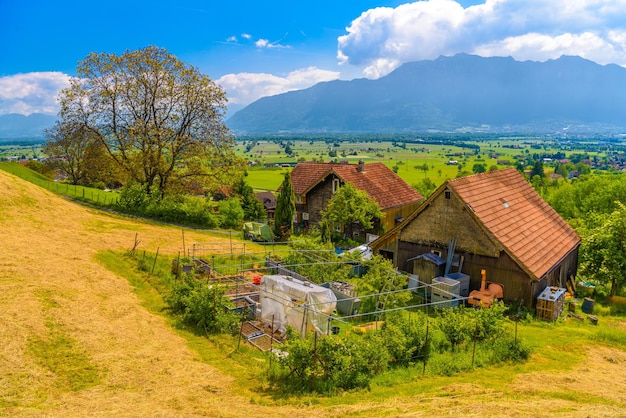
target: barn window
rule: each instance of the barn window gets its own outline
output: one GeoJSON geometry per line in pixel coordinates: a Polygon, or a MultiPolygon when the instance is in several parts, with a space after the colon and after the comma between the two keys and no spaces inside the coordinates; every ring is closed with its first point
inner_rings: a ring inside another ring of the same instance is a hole
{"type": "Polygon", "coordinates": [[[445,199],[450,200],[451,196],[451,192],[448,190],[447,189],[444,193],[445,197],[445,199]]]}
{"type": "Polygon", "coordinates": [[[333,178],[332,187],[333,193],[335,193],[339,188],[341,186],[340,181],[339,179],[335,178],[334,180],[333,178]]]}

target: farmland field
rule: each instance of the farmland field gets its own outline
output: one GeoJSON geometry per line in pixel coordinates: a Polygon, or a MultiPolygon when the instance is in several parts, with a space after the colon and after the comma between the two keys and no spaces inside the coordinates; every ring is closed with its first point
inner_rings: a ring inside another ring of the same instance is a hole
{"type": "MultiPolygon", "coordinates": [[[[283,146],[279,145],[280,140],[246,140],[238,142],[237,153],[243,158],[256,164],[251,166],[248,173],[247,181],[254,189],[274,191],[280,186],[286,168],[282,164],[294,164],[299,161],[345,161],[356,164],[360,159],[367,163],[376,161],[382,162],[394,171],[409,184],[414,185],[427,178],[436,185],[442,184],[445,180],[457,177],[459,173],[472,173],[475,164],[483,164],[487,170],[492,166],[503,167],[503,162],[516,163],[516,156],[526,156],[534,154],[551,154],[561,151],[568,155],[576,152],[583,153],[585,149],[577,149],[575,145],[562,146],[557,143],[538,138],[514,139],[510,138],[484,139],[473,138],[466,141],[457,141],[460,145],[451,144],[447,145],[414,141],[405,143],[378,140],[366,141],[343,141],[339,139],[327,141],[299,139],[282,139],[283,146]],[[287,144],[293,154],[287,155],[285,150],[287,144]]],[[[550,173],[550,167],[546,167],[546,172],[550,173]]],[[[588,155],[598,155],[596,151],[588,155]]]]}
{"type": "Polygon", "coordinates": [[[599,325],[568,318],[551,323],[533,321],[520,323],[518,336],[533,348],[529,362],[485,366],[447,377],[422,376],[419,367],[386,374],[374,380],[370,389],[342,393],[335,396],[305,395],[281,396],[270,391],[265,378],[267,359],[246,344],[238,351],[236,337],[207,337],[179,329],[166,315],[161,301],[144,274],[127,270],[120,255],[130,250],[138,238],[138,251],[173,258],[192,243],[210,242],[227,252],[231,240],[202,231],[157,225],[94,210],[66,200],[41,187],[0,170],[0,301],[3,307],[0,317],[0,415],[5,416],[265,416],[487,416],[550,417],[626,416],[626,339],[624,318],[599,314],[599,325]]]}

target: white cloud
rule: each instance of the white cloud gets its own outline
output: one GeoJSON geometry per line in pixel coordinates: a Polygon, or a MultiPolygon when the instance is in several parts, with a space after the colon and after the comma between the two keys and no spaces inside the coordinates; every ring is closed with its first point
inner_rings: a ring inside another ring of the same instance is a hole
{"type": "Polygon", "coordinates": [[[255,42],[255,46],[259,47],[257,48],[262,48],[267,47],[271,44],[269,42],[267,39],[263,39],[261,38],[255,42]]]}
{"type": "Polygon", "coordinates": [[[460,52],[489,56],[512,56],[519,60],[544,60],[556,58],[563,54],[578,55],[602,64],[613,63],[626,66],[626,0],[488,0],[483,4],[464,8],[454,0],[424,0],[392,8],[384,7],[367,10],[351,23],[346,34],[338,38],[338,58],[340,62],[363,67],[366,77],[376,78],[386,74],[405,62],[436,58],[441,55],[453,55],[460,52]]]}
{"type": "Polygon", "coordinates": [[[276,48],[290,48],[290,46],[281,44],[280,41],[270,42],[270,41],[266,39],[260,38],[255,42],[255,46],[258,48],[269,48],[267,49],[276,48]]]}
{"type": "Polygon", "coordinates": [[[64,88],[69,87],[69,81],[70,77],[66,74],[59,72],[37,72],[33,73],[17,74],[8,76],[0,77],[0,114],[13,113],[17,113],[27,115],[34,113],[56,114],[59,109],[57,98],[58,92],[64,88]]]}
{"type": "Polygon", "coordinates": [[[275,95],[289,91],[302,89],[310,87],[320,82],[338,79],[340,74],[339,72],[324,70],[314,67],[309,67],[291,72],[283,77],[265,73],[249,73],[227,74],[215,81],[226,91],[230,103],[240,105],[246,105],[262,97],[275,95]]]}

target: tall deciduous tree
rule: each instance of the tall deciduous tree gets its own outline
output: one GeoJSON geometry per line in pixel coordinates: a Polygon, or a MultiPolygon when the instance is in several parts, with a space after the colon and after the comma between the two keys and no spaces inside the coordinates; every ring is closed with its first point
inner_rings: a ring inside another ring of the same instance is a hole
{"type": "Polygon", "coordinates": [[[293,217],[295,213],[295,198],[293,186],[291,179],[290,173],[286,172],[276,200],[276,205],[274,221],[274,234],[282,240],[289,236],[292,230],[293,224],[293,217]]]}
{"type": "Polygon", "coordinates": [[[226,101],[225,92],[209,78],[194,67],[183,63],[164,49],[151,46],[119,55],[102,53],[90,53],[77,67],[77,78],[72,79],[70,87],[61,92],[61,123],[80,125],[101,142],[113,159],[127,174],[129,178],[143,185],[148,192],[155,189],[163,196],[173,182],[194,178],[209,185],[213,182],[224,182],[231,177],[230,170],[239,168],[240,161],[234,156],[233,147],[234,139],[223,122],[226,101]]]}
{"type": "Polygon", "coordinates": [[[626,269],[626,205],[620,202],[616,202],[618,209],[608,215],[594,215],[588,222],[590,227],[583,233],[583,237],[580,254],[581,261],[580,266],[580,273],[584,276],[610,286],[610,293],[613,297],[620,288],[626,284],[624,273],[626,269]]]}
{"type": "Polygon", "coordinates": [[[378,205],[365,191],[357,189],[350,183],[346,183],[337,190],[329,202],[327,208],[322,213],[322,219],[329,225],[342,225],[346,236],[352,237],[352,227],[354,223],[359,223],[364,229],[372,229],[374,225],[374,221],[382,218],[383,214],[378,205]]]}

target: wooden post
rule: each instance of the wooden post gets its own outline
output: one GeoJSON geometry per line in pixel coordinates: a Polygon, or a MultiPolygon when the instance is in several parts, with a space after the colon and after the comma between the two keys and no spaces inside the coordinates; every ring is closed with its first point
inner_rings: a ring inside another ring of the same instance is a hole
{"type": "Polygon", "coordinates": [[[242,334],[243,330],[243,326],[245,321],[245,311],[247,308],[248,307],[244,307],[244,308],[242,311],[241,323],[239,337],[237,347],[237,351],[239,350],[242,334]]]}
{"type": "Polygon", "coordinates": [[[476,345],[477,337],[478,325],[478,321],[476,321],[474,336],[473,346],[472,359],[472,367],[474,366],[474,362],[476,345]]]}
{"type": "Polygon", "coordinates": [[[426,328],[426,332],[425,341],[426,351],[423,363],[423,375],[425,375],[425,371],[429,354],[429,323],[427,318],[426,328]]]}
{"type": "Polygon", "coordinates": [[[154,271],[156,264],[159,252],[159,248],[158,246],[156,253],[152,269],[151,274],[155,273],[154,272],[154,271]]]}
{"type": "Polygon", "coordinates": [[[270,349],[269,347],[270,355],[269,364],[271,369],[272,362],[272,358],[273,356],[272,352],[272,348],[274,329],[274,315],[272,315],[272,319],[271,326],[270,331],[271,329],[270,340],[270,349]]]}
{"type": "Polygon", "coordinates": [[[184,229],[182,229],[182,233],[183,249],[183,254],[187,253],[186,252],[185,242],[185,238],[184,229]]]}
{"type": "Polygon", "coordinates": [[[315,369],[317,357],[316,346],[317,348],[317,332],[314,332],[314,345],[313,358],[312,377],[311,388],[312,392],[314,390],[315,378],[315,369]]]}

